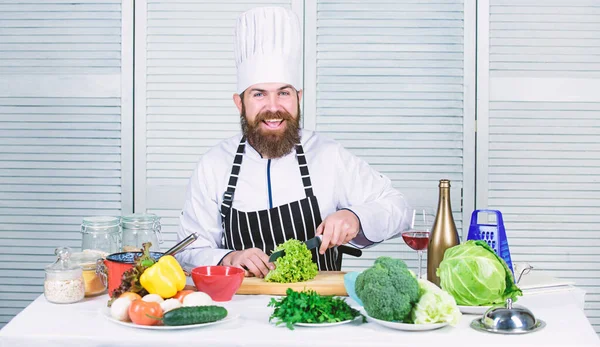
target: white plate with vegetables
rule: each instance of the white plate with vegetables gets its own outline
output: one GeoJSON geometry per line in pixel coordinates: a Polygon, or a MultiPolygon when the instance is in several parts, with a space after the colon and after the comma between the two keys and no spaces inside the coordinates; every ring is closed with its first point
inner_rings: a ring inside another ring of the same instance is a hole
{"type": "Polygon", "coordinates": [[[272,324],[285,326],[292,331],[294,326],[305,327],[331,327],[349,323],[358,318],[363,319],[359,311],[354,309],[342,298],[331,296],[323,296],[311,290],[296,291],[292,289],[288,289],[285,297],[279,298],[272,298],[267,306],[274,308],[269,320],[272,324]],[[332,318],[341,320],[337,322],[307,323],[307,321],[318,321],[332,318]]]}
{"type": "Polygon", "coordinates": [[[378,324],[392,329],[408,331],[427,331],[432,330],[439,329],[450,324],[447,322],[428,324],[416,324],[397,322],[380,320],[372,317],[368,316],[368,320],[372,321],[378,324]]]}
{"type": "MultiPolygon", "coordinates": [[[[338,322],[326,323],[328,322],[322,323],[294,323],[294,325],[304,327],[330,327],[349,323],[354,321],[354,319],[348,319],[350,320],[346,320],[338,322]]],[[[356,317],[359,318],[361,317],[356,317]]]]}
{"type": "Polygon", "coordinates": [[[238,318],[225,308],[215,304],[208,294],[202,292],[182,291],[176,294],[176,298],[164,299],[156,294],[148,294],[140,299],[136,299],[137,294],[123,295],[112,302],[111,306],[101,308],[100,313],[112,322],[122,325],[141,329],[164,330],[188,329],[223,323],[238,318]]]}
{"type": "Polygon", "coordinates": [[[226,317],[220,320],[212,322],[196,324],[182,325],[144,325],[136,324],[132,322],[127,322],[118,320],[112,317],[110,312],[110,308],[104,307],[99,311],[105,318],[114,323],[125,326],[139,329],[158,330],[176,330],[191,329],[203,327],[225,323],[234,320],[239,317],[239,314],[235,314],[231,312],[228,312],[226,317]]]}

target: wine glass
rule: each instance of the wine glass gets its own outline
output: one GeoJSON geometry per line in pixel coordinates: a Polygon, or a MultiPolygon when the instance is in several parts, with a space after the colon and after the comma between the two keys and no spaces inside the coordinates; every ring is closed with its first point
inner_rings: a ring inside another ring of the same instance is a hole
{"type": "Polygon", "coordinates": [[[404,241],[410,248],[417,251],[418,259],[418,271],[417,275],[420,280],[422,277],[422,266],[423,250],[427,249],[430,235],[430,224],[433,220],[432,210],[424,208],[425,209],[417,209],[413,210],[411,225],[410,230],[401,234],[404,241]]]}

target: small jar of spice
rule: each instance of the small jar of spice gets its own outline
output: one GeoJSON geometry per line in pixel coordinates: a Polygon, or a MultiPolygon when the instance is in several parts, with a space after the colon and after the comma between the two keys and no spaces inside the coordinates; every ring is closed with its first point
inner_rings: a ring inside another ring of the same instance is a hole
{"type": "Polygon", "coordinates": [[[102,280],[101,276],[97,271],[97,262],[103,260],[107,254],[103,252],[88,250],[84,250],[83,252],[75,253],[71,255],[70,259],[72,263],[78,265],[82,268],[85,288],[85,297],[95,296],[104,293],[107,289],[106,285],[102,280]]]}
{"type": "Polygon", "coordinates": [[[72,253],[70,247],[61,247],[54,250],[58,258],[56,262],[50,265],[45,268],[44,293],[46,299],[50,302],[60,304],[66,304],[78,302],[84,298],[85,292],[85,288],[83,274],[81,266],[74,264],[69,260],[72,253]]]}

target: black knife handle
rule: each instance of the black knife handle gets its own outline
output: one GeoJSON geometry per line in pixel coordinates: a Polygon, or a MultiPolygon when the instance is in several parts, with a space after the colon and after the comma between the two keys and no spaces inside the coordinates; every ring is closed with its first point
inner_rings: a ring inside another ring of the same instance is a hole
{"type": "Polygon", "coordinates": [[[355,257],[359,257],[362,255],[362,251],[360,249],[353,247],[342,245],[341,245],[337,247],[337,248],[340,253],[343,253],[351,255],[355,257]]]}

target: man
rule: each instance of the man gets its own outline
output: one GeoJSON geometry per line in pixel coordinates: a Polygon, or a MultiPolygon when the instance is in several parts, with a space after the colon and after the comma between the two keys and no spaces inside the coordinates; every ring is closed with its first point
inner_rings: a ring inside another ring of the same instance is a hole
{"type": "Polygon", "coordinates": [[[179,240],[196,231],[200,238],[176,257],[187,269],[201,265],[227,265],[245,268],[248,275],[263,277],[275,266],[268,261],[268,256],[276,246],[291,238],[306,240],[322,234],[322,246],[313,252],[313,259],[321,270],[336,270],[337,246],[347,243],[363,248],[398,235],[409,226],[408,206],[401,193],[392,188],[390,180],[374,170],[364,161],[353,155],[339,144],[316,133],[300,128],[302,38],[299,20],[291,10],[274,7],[252,9],[237,19],[235,35],[235,52],[238,82],[234,102],[240,113],[242,133],[223,141],[203,155],[191,177],[180,221],[179,240]]]}

